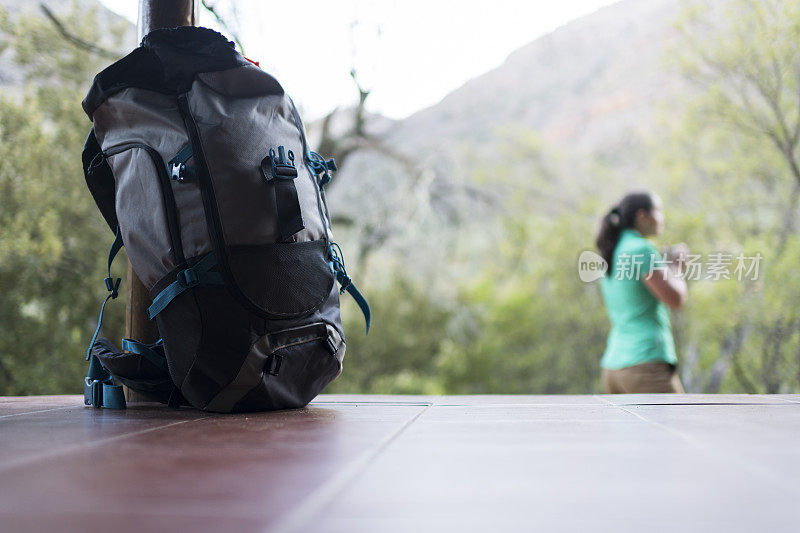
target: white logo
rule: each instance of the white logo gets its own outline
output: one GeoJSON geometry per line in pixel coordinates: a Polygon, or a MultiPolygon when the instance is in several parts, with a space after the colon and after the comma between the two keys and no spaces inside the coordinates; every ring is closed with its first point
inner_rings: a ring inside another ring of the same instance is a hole
{"type": "Polygon", "coordinates": [[[592,251],[582,251],[578,259],[578,273],[581,281],[588,283],[595,281],[603,277],[608,269],[608,264],[600,255],[592,251]]]}

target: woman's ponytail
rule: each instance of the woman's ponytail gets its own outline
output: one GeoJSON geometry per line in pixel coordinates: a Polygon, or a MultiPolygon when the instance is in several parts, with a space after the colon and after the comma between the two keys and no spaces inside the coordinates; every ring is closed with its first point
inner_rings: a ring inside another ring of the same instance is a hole
{"type": "Polygon", "coordinates": [[[611,269],[612,264],[614,251],[619,241],[622,229],[621,226],[621,218],[619,206],[614,206],[602,219],[600,228],[595,241],[600,254],[609,266],[608,273],[611,269]]]}
{"type": "Polygon", "coordinates": [[[648,212],[654,207],[652,196],[649,192],[637,192],[628,194],[602,218],[599,232],[596,237],[595,242],[600,254],[609,266],[605,274],[610,276],[613,269],[613,256],[623,230],[634,227],[638,211],[643,209],[648,212]]]}

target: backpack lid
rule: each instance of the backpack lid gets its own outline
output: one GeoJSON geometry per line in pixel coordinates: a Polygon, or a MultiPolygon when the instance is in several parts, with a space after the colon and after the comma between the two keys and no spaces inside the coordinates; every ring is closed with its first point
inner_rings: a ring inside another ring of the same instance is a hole
{"type": "Polygon", "coordinates": [[[140,46],[96,75],[89,91],[82,103],[83,109],[91,120],[95,110],[110,96],[129,87],[135,87],[167,94],[178,94],[189,90],[197,73],[220,71],[252,64],[236,51],[232,42],[218,32],[204,27],[185,26],[181,27],[156,29],[145,36],[140,46]]]}

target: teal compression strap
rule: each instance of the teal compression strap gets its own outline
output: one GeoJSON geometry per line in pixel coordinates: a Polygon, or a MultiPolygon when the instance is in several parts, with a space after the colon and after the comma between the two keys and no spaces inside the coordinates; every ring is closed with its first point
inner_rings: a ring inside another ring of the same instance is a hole
{"type": "Polygon", "coordinates": [[[112,383],[103,383],[102,390],[102,407],[112,409],[126,409],[126,402],[123,387],[120,385],[116,385],[112,383]]]}
{"type": "Polygon", "coordinates": [[[111,278],[111,267],[115,257],[123,245],[121,233],[118,225],[116,231],[115,239],[110,249],[107,264],[107,276],[104,281],[109,293],[102,304],[97,325],[86,353],[86,360],[91,361],[88,374],[84,381],[84,401],[86,405],[116,409],[126,409],[126,403],[122,386],[115,385],[112,376],[102,365],[97,357],[93,356],[91,353],[102,325],[103,315],[106,305],[110,299],[117,299],[121,278],[111,278]]]}
{"type": "Polygon", "coordinates": [[[195,265],[178,273],[176,280],[165,288],[154,298],[153,303],[148,309],[149,317],[152,319],[167,307],[172,300],[190,288],[201,284],[208,285],[220,285],[224,284],[221,274],[208,271],[218,263],[213,252],[207,255],[195,265]]]}
{"type": "Polygon", "coordinates": [[[109,251],[107,266],[107,276],[104,281],[107,289],[109,293],[102,305],[96,329],[93,335],[86,354],[86,360],[90,360],[92,347],[93,347],[101,328],[105,307],[109,299],[116,299],[118,295],[118,290],[121,282],[121,278],[111,278],[111,267],[116,256],[123,245],[121,232],[118,225],[116,232],[115,239],[109,251]]]}
{"type": "Polygon", "coordinates": [[[336,275],[341,287],[340,292],[348,292],[357,304],[364,315],[366,326],[366,332],[368,335],[371,319],[371,313],[369,305],[366,299],[352,282],[352,280],[343,272],[337,270],[336,275]]]}
{"type": "MultiPolygon", "coordinates": [[[[364,317],[366,326],[366,332],[368,335],[371,319],[371,310],[366,299],[353,283],[351,278],[347,274],[341,249],[337,243],[331,242],[329,248],[330,263],[340,285],[340,293],[348,292],[360,308],[364,317]]],[[[313,175],[318,176],[320,190],[324,188],[331,180],[330,172],[335,172],[337,168],[334,159],[326,159],[316,152],[308,150],[306,154],[307,164],[313,175]]]]}
{"type": "Polygon", "coordinates": [[[163,343],[160,339],[156,343],[150,344],[145,344],[135,340],[126,338],[122,338],[122,350],[140,355],[148,360],[155,365],[163,370],[167,371],[167,365],[165,357],[158,353],[153,348],[163,343]]]}
{"type": "Polygon", "coordinates": [[[115,298],[114,294],[109,294],[105,299],[102,305],[98,318],[97,326],[94,332],[88,347],[86,355],[86,360],[90,360],[92,356],[91,355],[91,351],[95,343],[102,325],[104,311],[107,303],[111,299],[115,298]]]}
{"type": "Polygon", "coordinates": [[[333,242],[329,246],[329,258],[331,267],[336,274],[336,278],[340,285],[340,294],[348,292],[357,304],[362,312],[364,316],[366,327],[366,332],[368,335],[371,318],[371,312],[367,300],[355,286],[352,282],[352,280],[347,274],[341,249],[337,243],[333,242]]]}

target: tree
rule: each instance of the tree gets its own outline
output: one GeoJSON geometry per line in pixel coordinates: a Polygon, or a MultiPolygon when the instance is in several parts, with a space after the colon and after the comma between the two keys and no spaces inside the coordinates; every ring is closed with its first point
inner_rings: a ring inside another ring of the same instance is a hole
{"type": "Polygon", "coordinates": [[[683,64],[685,75],[706,89],[705,112],[722,126],[769,142],[785,162],[787,181],[791,183],[778,240],[777,250],[782,253],[790,233],[796,230],[798,202],[800,198],[800,50],[797,45],[800,40],[800,4],[787,0],[733,0],[720,4],[696,3],[687,13],[679,26],[687,49],[683,64]]]}
{"type": "MultiPolygon", "coordinates": [[[[79,106],[91,78],[108,60],[78,46],[66,46],[56,26],[33,15],[10,16],[0,13],[0,34],[4,46],[11,47],[18,65],[27,75],[28,83],[22,95],[15,93],[0,95],[0,395],[79,392],[86,365],[83,359],[103,295],[104,259],[113,236],[104,225],[85,186],[81,168],[81,148],[91,124],[79,106]]],[[[118,50],[125,26],[107,27],[101,36],[96,11],[84,12],[74,7],[64,18],[80,39],[118,50]]],[[[122,306],[110,307],[104,328],[107,333],[122,334],[122,306]]]]}
{"type": "Polygon", "coordinates": [[[693,199],[706,199],[698,208],[704,219],[688,235],[708,235],[705,244],[712,249],[723,246],[762,251],[765,259],[758,281],[705,283],[694,286],[689,312],[682,326],[694,362],[707,359],[709,374],[703,388],[725,387],[723,377],[729,370],[739,386],[748,392],[776,392],[797,388],[800,368],[800,325],[796,303],[800,297],[800,290],[790,270],[798,254],[797,216],[800,187],[800,56],[796,45],[800,37],[800,5],[782,0],[730,0],[711,4],[698,2],[689,7],[677,26],[681,36],[676,50],[684,76],[701,90],[701,96],[691,104],[682,128],[664,153],[680,163],[661,161],[673,169],[675,181],[686,187],[685,205],[691,205],[693,199]]]}

